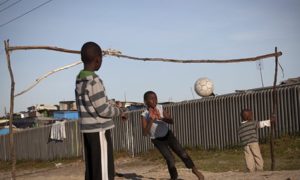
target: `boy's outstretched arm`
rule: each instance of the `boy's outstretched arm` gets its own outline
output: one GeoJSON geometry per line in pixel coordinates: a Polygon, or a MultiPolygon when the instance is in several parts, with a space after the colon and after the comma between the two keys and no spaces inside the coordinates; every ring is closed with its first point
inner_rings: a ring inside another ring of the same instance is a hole
{"type": "Polygon", "coordinates": [[[273,124],[275,121],[275,117],[273,116],[271,116],[270,119],[266,120],[259,121],[257,125],[258,128],[270,127],[272,122],[273,124]]]}
{"type": "Polygon", "coordinates": [[[125,121],[128,120],[128,111],[127,113],[126,108],[123,107],[121,102],[120,101],[116,101],[116,107],[120,108],[122,112],[121,113],[120,118],[121,116],[121,120],[125,121]]]}

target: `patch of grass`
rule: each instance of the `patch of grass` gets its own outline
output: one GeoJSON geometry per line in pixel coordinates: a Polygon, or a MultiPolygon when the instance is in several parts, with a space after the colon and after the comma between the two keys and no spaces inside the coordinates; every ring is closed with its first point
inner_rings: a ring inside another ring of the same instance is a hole
{"type": "Polygon", "coordinates": [[[117,151],[119,152],[114,152],[114,159],[124,158],[128,158],[131,157],[129,153],[128,155],[128,152],[124,151],[117,151]]]}
{"type": "MultiPolygon", "coordinates": [[[[284,136],[279,139],[274,140],[275,168],[277,170],[293,170],[300,169],[300,136],[284,136]]],[[[265,164],[265,169],[271,169],[271,165],[270,148],[269,142],[265,143],[267,144],[263,144],[259,147],[261,147],[261,151],[264,158],[265,164]]]]}
{"type": "MultiPolygon", "coordinates": [[[[43,161],[39,160],[33,161],[17,161],[16,165],[16,169],[19,170],[29,170],[38,169],[51,168],[55,167],[55,164],[60,163],[64,164],[68,164],[80,160],[79,158],[73,158],[69,159],[65,159],[49,161],[43,161]]],[[[4,172],[12,170],[11,169],[11,162],[9,161],[0,161],[0,172],[4,172]]]]}
{"type": "Polygon", "coordinates": [[[217,172],[224,171],[240,171],[240,166],[243,167],[244,165],[242,150],[238,149],[230,149],[221,151],[221,150],[208,151],[196,149],[192,149],[194,150],[188,151],[188,153],[191,157],[198,168],[205,171],[217,172]]]}
{"type": "MultiPolygon", "coordinates": [[[[204,150],[200,148],[185,148],[187,152],[190,156],[198,168],[205,171],[215,172],[238,171],[246,171],[246,165],[245,165],[243,149],[242,147],[232,147],[234,148],[223,150],[204,150]]],[[[300,169],[300,136],[284,136],[274,141],[275,166],[275,170],[296,170],[300,169]]],[[[152,150],[148,152],[141,154],[139,157],[145,160],[156,163],[165,163],[163,158],[157,150],[152,150]]],[[[270,170],[271,168],[270,145],[268,141],[264,144],[260,144],[262,154],[264,161],[264,166],[265,170],[270,170]]],[[[176,167],[184,167],[184,165],[180,159],[176,155],[176,167]]]]}
{"type": "MultiPolygon", "coordinates": [[[[185,148],[187,152],[191,157],[197,167],[202,170],[206,171],[215,172],[238,171],[245,171],[246,169],[244,160],[243,147],[234,147],[230,149],[222,150],[213,149],[211,150],[204,150],[200,148],[189,148],[185,148]]],[[[275,170],[300,170],[300,135],[295,136],[284,136],[274,141],[275,163],[275,170]]],[[[20,170],[48,168],[54,168],[56,163],[68,164],[82,159],[80,158],[74,158],[72,159],[63,159],[52,161],[18,161],[16,168],[20,170]]],[[[137,158],[141,159],[142,164],[137,165],[148,164],[161,164],[166,165],[165,161],[160,153],[155,149],[154,149],[147,152],[139,154],[137,158]]],[[[262,154],[265,164],[265,170],[270,170],[271,165],[270,152],[270,146],[267,140],[265,144],[260,144],[262,154]]],[[[6,172],[11,170],[11,166],[10,162],[0,161],[0,172],[6,172]]],[[[130,158],[127,152],[123,151],[119,152],[115,152],[114,155],[115,159],[130,158]]],[[[175,155],[176,159],[176,167],[185,167],[181,160],[175,155]]],[[[138,164],[130,164],[134,166],[138,164]]]]}

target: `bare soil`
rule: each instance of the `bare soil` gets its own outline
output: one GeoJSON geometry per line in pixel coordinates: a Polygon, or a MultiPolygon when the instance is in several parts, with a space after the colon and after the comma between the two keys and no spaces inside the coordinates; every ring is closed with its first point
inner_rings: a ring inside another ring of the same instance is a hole
{"type": "MultiPolygon", "coordinates": [[[[164,180],[169,179],[169,175],[165,164],[156,164],[152,162],[148,162],[144,160],[137,158],[121,158],[116,160],[116,171],[118,175],[115,179],[153,180],[155,179],[164,180]]],[[[20,170],[17,171],[17,179],[20,180],[80,180],[84,179],[84,168],[85,170],[84,162],[80,161],[77,161],[72,163],[66,164],[53,164],[53,167],[49,168],[40,169],[20,170]]],[[[210,180],[300,180],[300,170],[291,170],[287,171],[267,171],[251,173],[243,172],[236,172],[232,171],[226,172],[203,172],[205,179],[210,180]]],[[[196,179],[193,173],[189,169],[183,168],[178,168],[179,177],[180,179],[191,180],[196,179]]],[[[0,172],[0,179],[6,180],[10,179],[10,172],[0,172]]]]}

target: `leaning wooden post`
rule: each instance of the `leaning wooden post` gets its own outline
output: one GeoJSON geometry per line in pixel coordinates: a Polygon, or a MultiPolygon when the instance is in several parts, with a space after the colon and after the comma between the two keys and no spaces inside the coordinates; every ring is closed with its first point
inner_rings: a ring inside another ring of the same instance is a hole
{"type": "Polygon", "coordinates": [[[11,67],[9,49],[9,40],[5,40],[7,41],[4,41],[5,49],[6,53],[7,61],[8,68],[11,80],[11,87],[10,102],[10,106],[9,125],[9,137],[10,149],[11,167],[11,178],[14,180],[16,179],[16,155],[14,143],[14,137],[12,124],[13,120],[14,106],[14,97],[15,83],[12,69],[11,67]]]}
{"type": "MultiPolygon", "coordinates": [[[[272,115],[270,116],[274,117],[274,120],[277,120],[276,115],[277,117],[277,95],[276,88],[277,78],[278,64],[277,47],[275,47],[275,71],[273,87],[272,96],[273,100],[273,104],[272,115]]],[[[270,144],[271,162],[271,170],[274,171],[275,167],[274,149],[274,141],[273,137],[275,133],[275,126],[274,121],[271,121],[270,139],[270,144]]]]}

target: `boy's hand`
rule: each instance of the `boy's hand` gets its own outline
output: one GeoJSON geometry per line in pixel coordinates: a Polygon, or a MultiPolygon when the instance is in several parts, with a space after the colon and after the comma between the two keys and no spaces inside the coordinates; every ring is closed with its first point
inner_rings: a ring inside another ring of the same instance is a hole
{"type": "Polygon", "coordinates": [[[121,108],[123,107],[121,102],[120,101],[116,101],[115,103],[116,107],[121,108]]]}
{"type": "Polygon", "coordinates": [[[126,121],[128,118],[128,114],[124,112],[122,112],[121,115],[121,119],[122,121],[126,121]]]}
{"type": "Polygon", "coordinates": [[[150,121],[154,122],[156,120],[156,116],[155,115],[150,113],[149,115],[150,119],[150,121]]]}
{"type": "Polygon", "coordinates": [[[164,109],[163,114],[164,118],[169,119],[171,119],[171,116],[169,112],[165,110],[164,109]]]}
{"type": "Polygon", "coordinates": [[[150,119],[151,121],[155,121],[155,120],[160,118],[157,117],[156,110],[152,108],[149,108],[149,113],[150,119]]]}
{"type": "Polygon", "coordinates": [[[276,119],[276,115],[274,114],[272,114],[270,118],[270,122],[273,123],[275,123],[276,119]]]}

